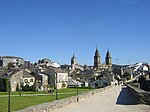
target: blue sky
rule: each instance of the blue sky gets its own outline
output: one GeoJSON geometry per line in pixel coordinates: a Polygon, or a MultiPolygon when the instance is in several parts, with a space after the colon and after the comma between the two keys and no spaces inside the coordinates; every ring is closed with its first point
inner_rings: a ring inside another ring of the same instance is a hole
{"type": "Polygon", "coordinates": [[[108,49],[110,49],[111,55],[112,55],[113,63],[116,63],[115,59],[119,59],[118,64],[125,64],[139,62],[150,62],[150,51],[149,53],[150,45],[150,0],[0,0],[0,55],[4,56],[5,55],[18,56],[22,57],[26,60],[31,60],[29,61],[34,62],[42,58],[48,58],[56,62],[63,64],[70,64],[70,59],[74,53],[78,60],[78,63],[81,64],[93,65],[93,57],[97,46],[99,50],[101,55],[101,61],[104,62],[105,56],[108,49]]]}

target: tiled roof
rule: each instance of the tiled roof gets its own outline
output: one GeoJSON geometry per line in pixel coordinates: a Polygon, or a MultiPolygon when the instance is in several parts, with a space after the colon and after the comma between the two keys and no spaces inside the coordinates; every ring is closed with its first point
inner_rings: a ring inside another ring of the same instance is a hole
{"type": "Polygon", "coordinates": [[[54,69],[48,69],[42,72],[43,73],[47,74],[47,75],[51,73],[67,73],[65,72],[60,69],[52,68],[54,69]]]}
{"type": "Polygon", "coordinates": [[[34,77],[34,76],[25,70],[23,70],[23,78],[34,77]]]}

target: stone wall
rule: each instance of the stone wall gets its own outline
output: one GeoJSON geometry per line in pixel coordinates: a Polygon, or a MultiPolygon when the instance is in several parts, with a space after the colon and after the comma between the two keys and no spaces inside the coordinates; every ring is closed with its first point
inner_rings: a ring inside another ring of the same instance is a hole
{"type": "Polygon", "coordinates": [[[127,84],[127,86],[130,92],[136,97],[138,105],[139,104],[143,104],[150,105],[150,92],[147,92],[136,87],[129,84],[127,84]]]}
{"type": "Polygon", "coordinates": [[[17,112],[52,112],[53,110],[61,108],[72,103],[74,103],[83,99],[91,96],[95,94],[99,93],[104,90],[111,88],[111,86],[107,86],[107,87],[94,90],[77,95],[79,96],[74,96],[67,98],[59,100],[56,100],[48,103],[44,103],[34,106],[29,107],[22,110],[16,111],[17,112]]]}

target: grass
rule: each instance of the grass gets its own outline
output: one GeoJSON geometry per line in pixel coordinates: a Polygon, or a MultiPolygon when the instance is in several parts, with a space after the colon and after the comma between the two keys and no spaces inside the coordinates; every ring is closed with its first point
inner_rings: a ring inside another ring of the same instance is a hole
{"type": "MultiPolygon", "coordinates": [[[[23,91],[20,93],[25,94],[48,94],[48,92],[47,91],[43,91],[33,92],[32,91],[24,92],[23,91]]],[[[0,92],[0,95],[8,95],[8,92],[0,92]]],[[[19,92],[11,92],[11,95],[19,95],[19,92]]]]}
{"type": "MultiPolygon", "coordinates": [[[[38,92],[26,91],[28,92],[22,91],[21,94],[49,94],[49,92],[45,91],[39,91],[38,92]]],[[[59,93],[72,92],[76,92],[77,91],[76,88],[69,88],[65,89],[59,89],[58,91],[59,93]]],[[[89,88],[78,88],[83,92],[88,90],[92,90],[89,88]]],[[[8,95],[8,92],[0,92],[0,95],[8,95]]],[[[19,92],[11,92],[11,95],[19,95],[19,92]]]]}
{"type": "MultiPolygon", "coordinates": [[[[54,100],[55,100],[55,94],[51,95],[39,96],[11,96],[11,111],[19,110],[25,108],[29,106],[31,106],[39,104],[46,102],[50,102],[54,100]]],[[[69,94],[58,94],[58,99],[60,99],[68,97],[77,95],[76,90],[76,88],[68,88],[66,89],[62,89],[58,90],[58,93],[71,93],[69,94]]],[[[0,112],[7,112],[8,97],[0,97],[0,112]]],[[[22,95],[29,94],[50,94],[47,92],[22,92],[22,95]]],[[[79,93],[86,92],[86,91],[90,91],[92,89],[85,89],[79,88],[79,93]]],[[[19,95],[19,93],[17,92],[11,92],[11,95],[19,95]]],[[[0,92],[0,95],[7,95],[7,92],[0,92]]]]}

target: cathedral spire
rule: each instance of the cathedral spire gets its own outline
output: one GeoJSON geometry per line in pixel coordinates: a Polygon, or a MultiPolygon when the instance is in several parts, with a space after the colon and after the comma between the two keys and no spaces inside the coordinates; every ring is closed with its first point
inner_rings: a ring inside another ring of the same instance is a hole
{"type": "Polygon", "coordinates": [[[112,60],[111,55],[109,49],[108,50],[106,54],[106,58],[105,59],[106,65],[111,65],[112,64],[112,60]]]}
{"type": "Polygon", "coordinates": [[[77,60],[74,54],[73,53],[73,57],[71,59],[71,66],[72,70],[75,70],[75,66],[77,65],[77,60]]]}
{"type": "Polygon", "coordinates": [[[94,59],[94,66],[95,68],[99,68],[101,64],[100,60],[101,60],[100,54],[98,48],[96,48],[94,59]]]}

